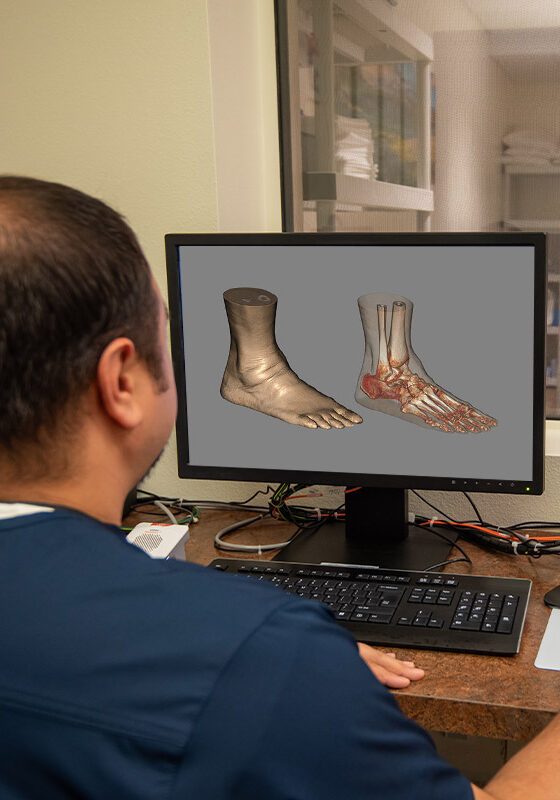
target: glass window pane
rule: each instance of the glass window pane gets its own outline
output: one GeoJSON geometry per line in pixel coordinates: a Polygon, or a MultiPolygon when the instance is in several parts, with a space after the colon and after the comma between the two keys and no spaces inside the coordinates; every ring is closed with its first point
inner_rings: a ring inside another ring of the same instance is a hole
{"type": "Polygon", "coordinates": [[[281,105],[284,131],[285,199],[286,229],[349,231],[446,231],[541,230],[548,233],[549,261],[547,324],[547,416],[560,418],[560,383],[558,372],[560,357],[560,120],[560,4],[510,0],[506,3],[489,3],[485,0],[451,0],[445,3],[422,0],[373,0],[365,5],[348,0],[277,0],[279,25],[281,105]]]}

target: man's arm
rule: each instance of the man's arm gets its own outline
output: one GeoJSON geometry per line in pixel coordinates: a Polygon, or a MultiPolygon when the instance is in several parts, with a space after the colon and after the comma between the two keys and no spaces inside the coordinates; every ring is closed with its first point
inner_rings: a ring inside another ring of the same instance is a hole
{"type": "Polygon", "coordinates": [[[474,800],[527,800],[555,800],[560,798],[560,763],[558,756],[560,741],[560,714],[530,743],[503,766],[487,785],[484,790],[473,786],[474,800]]]}

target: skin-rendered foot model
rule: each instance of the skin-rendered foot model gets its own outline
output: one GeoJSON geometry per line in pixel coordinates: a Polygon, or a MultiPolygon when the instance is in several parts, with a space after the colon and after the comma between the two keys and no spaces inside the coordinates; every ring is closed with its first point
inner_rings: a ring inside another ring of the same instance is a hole
{"type": "Polygon", "coordinates": [[[229,354],[220,390],[222,397],[233,403],[253,409],[288,422],[310,428],[346,428],[362,422],[361,417],[315,389],[300,379],[290,367],[275,338],[275,324],[277,297],[272,293],[258,288],[231,288],[224,293],[224,299],[231,337],[229,354]]]}
{"type": "Polygon", "coordinates": [[[366,342],[364,360],[355,395],[357,402],[364,406],[425,426],[436,428],[446,432],[475,433],[486,431],[497,424],[496,419],[481,412],[468,403],[457,398],[439,386],[426,372],[421,362],[412,349],[410,335],[413,303],[406,298],[385,294],[368,294],[360,297],[358,301],[366,342]],[[391,309],[389,342],[386,337],[387,314],[388,305],[391,309]]]}

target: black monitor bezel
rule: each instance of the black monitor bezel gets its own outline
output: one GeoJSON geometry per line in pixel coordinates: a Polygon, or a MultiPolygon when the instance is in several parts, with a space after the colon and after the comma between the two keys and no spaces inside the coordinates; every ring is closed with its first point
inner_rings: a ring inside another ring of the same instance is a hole
{"type": "Polygon", "coordinates": [[[178,473],[180,478],[253,482],[300,482],[306,484],[456,491],[470,491],[515,494],[542,494],[544,489],[545,379],[546,236],[542,233],[454,233],[174,233],[165,235],[171,348],[178,398],[178,412],[176,424],[178,473]],[[316,471],[269,468],[246,468],[201,466],[189,463],[188,417],[179,262],[179,248],[185,246],[267,246],[363,246],[388,245],[411,246],[502,246],[506,244],[532,246],[534,250],[534,304],[533,449],[532,479],[528,481],[510,481],[506,478],[481,481],[458,476],[454,478],[316,471]]]}

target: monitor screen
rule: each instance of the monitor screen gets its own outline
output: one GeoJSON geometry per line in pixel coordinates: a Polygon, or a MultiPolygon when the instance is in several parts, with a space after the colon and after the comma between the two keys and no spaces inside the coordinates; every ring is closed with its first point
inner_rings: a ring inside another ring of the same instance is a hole
{"type": "Polygon", "coordinates": [[[283,481],[382,488],[468,490],[513,493],[541,493],[543,480],[545,289],[545,246],[543,234],[171,234],[166,237],[172,346],[179,395],[178,462],[180,476],[209,479],[283,481]]]}

